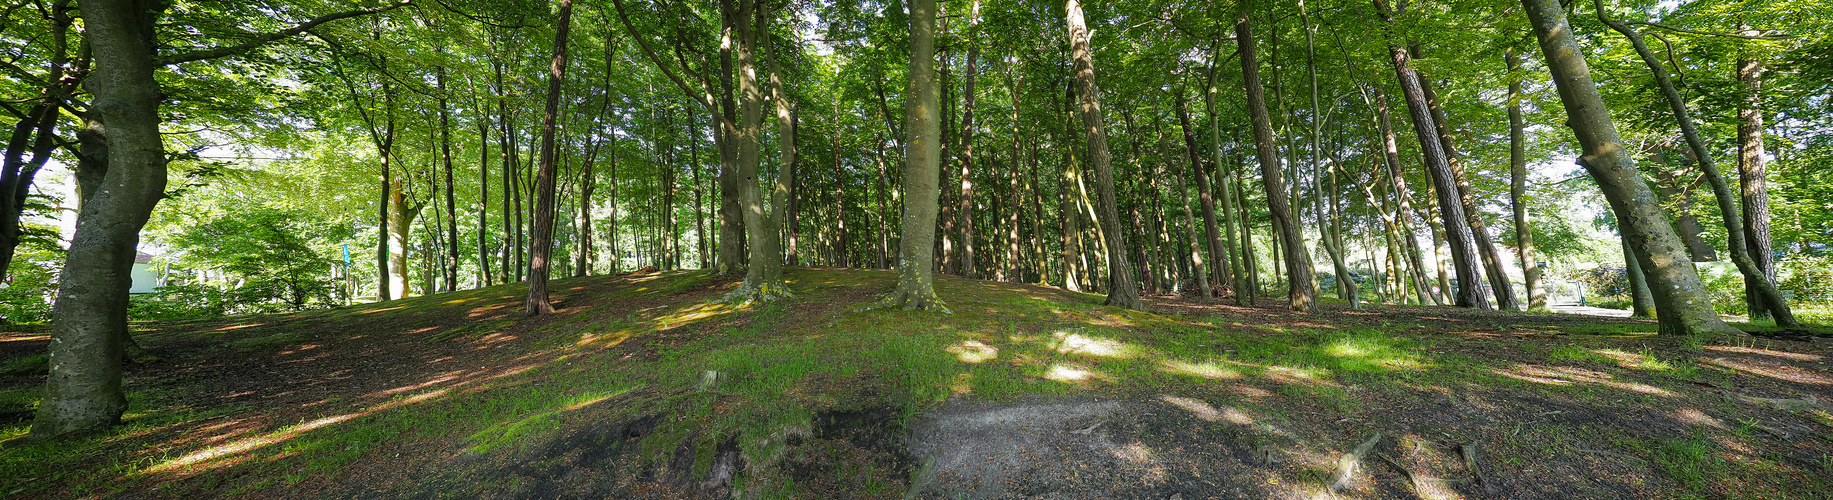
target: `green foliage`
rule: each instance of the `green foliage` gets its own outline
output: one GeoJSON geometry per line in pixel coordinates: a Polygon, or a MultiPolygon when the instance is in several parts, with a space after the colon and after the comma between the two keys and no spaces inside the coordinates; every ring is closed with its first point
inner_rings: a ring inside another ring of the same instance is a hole
{"type": "Polygon", "coordinates": [[[0,321],[9,324],[23,324],[41,322],[50,319],[51,301],[56,289],[56,277],[61,267],[62,252],[53,247],[49,249],[27,243],[20,246],[6,272],[6,283],[0,286],[0,321]]]}
{"type": "Polygon", "coordinates": [[[128,317],[135,320],[176,320],[221,317],[228,311],[231,304],[226,293],[212,286],[200,284],[183,284],[160,287],[155,293],[131,296],[128,317]]]}
{"type": "Polygon", "coordinates": [[[1780,289],[1793,291],[1798,301],[1822,301],[1833,300],[1833,256],[1821,255],[1797,255],[1778,263],[1779,284],[1780,289]]]}
{"type": "MultiPolygon", "coordinates": [[[[235,285],[228,289],[223,299],[235,312],[267,312],[329,306],[335,303],[336,282],[331,278],[334,267],[342,264],[312,246],[316,239],[331,239],[344,230],[334,227],[325,227],[323,223],[301,212],[258,206],[232,207],[216,219],[189,228],[174,239],[173,244],[186,251],[185,260],[201,267],[223,271],[235,278],[235,285]]],[[[192,305],[195,310],[211,311],[215,299],[206,293],[196,294],[186,291],[180,297],[182,303],[192,305]]]]}

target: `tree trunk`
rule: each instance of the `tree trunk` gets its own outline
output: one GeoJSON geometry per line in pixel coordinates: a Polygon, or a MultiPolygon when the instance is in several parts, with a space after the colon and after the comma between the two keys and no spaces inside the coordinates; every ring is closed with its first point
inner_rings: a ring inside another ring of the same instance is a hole
{"type": "MultiPolygon", "coordinates": [[[[736,136],[737,166],[737,181],[748,250],[745,282],[723,299],[733,303],[766,302],[793,296],[783,278],[779,227],[784,206],[777,202],[770,213],[766,213],[759,172],[763,123],[762,108],[765,98],[758,76],[760,43],[768,43],[767,21],[771,14],[759,11],[763,6],[749,0],[738,0],[735,9],[735,58],[738,66],[739,120],[736,136]]],[[[779,175],[772,195],[779,201],[787,201],[788,181],[794,176],[791,171],[788,175],[779,175]]],[[[721,3],[732,10],[729,0],[721,3]]],[[[793,153],[784,159],[794,160],[793,153]]]]}
{"type": "MultiPolygon", "coordinates": [[[[1198,196],[1201,206],[1204,235],[1200,248],[1209,253],[1210,257],[1216,264],[1218,278],[1231,272],[1228,267],[1227,258],[1228,252],[1224,247],[1217,219],[1216,199],[1212,192],[1210,180],[1216,166],[1205,167],[1203,157],[1195,135],[1182,87],[1180,86],[1175,98],[1175,109],[1180,122],[1188,156],[1197,180],[1198,196]]],[[[1205,294],[1211,293],[1213,286],[1208,282],[1201,287],[1205,294]]]]}
{"type": "Polygon", "coordinates": [[[1649,68],[1665,98],[1682,133],[1714,192],[1728,236],[1728,247],[1732,258],[1748,286],[1755,286],[1757,293],[1778,325],[1791,328],[1800,326],[1772,277],[1767,274],[1752,257],[1749,244],[1746,240],[1746,228],[1728,184],[1719,170],[1711,153],[1698,132],[1686,108],[1686,104],[1668,75],[1664,66],[1643,41],[1642,35],[1624,23],[1606,18],[1602,0],[1595,2],[1599,18],[1627,38],[1649,68]]]}
{"type": "MultiPolygon", "coordinates": [[[[1776,272],[1770,234],[1770,209],[1763,152],[1764,140],[1762,82],[1763,64],[1752,56],[1738,60],[1737,77],[1744,87],[1744,104],[1739,111],[1739,173],[1745,238],[1749,253],[1759,271],[1770,280],[1774,280],[1776,272]]],[[[1771,319],[1772,315],[1755,283],[1746,283],[1746,298],[1750,320],[1771,319]]]]}
{"type": "Polygon", "coordinates": [[[1625,276],[1627,287],[1626,293],[1632,298],[1632,317],[1641,318],[1655,317],[1652,295],[1644,271],[1630,245],[1624,240],[1622,246],[1625,262],[1625,276]]]}
{"type": "MultiPolygon", "coordinates": [[[[1327,214],[1323,206],[1324,199],[1322,187],[1318,179],[1329,172],[1323,167],[1319,142],[1325,113],[1319,103],[1315,53],[1315,35],[1308,14],[1302,1],[1299,6],[1305,31],[1311,114],[1309,139],[1311,154],[1310,163],[1317,172],[1311,179],[1314,190],[1314,211],[1319,223],[1320,242],[1331,260],[1336,277],[1338,298],[1347,302],[1351,310],[1362,311],[1358,294],[1359,290],[1352,273],[1347,266],[1340,234],[1340,220],[1327,214]]],[[[1338,201],[1335,189],[1331,189],[1330,215],[1337,211],[1338,201]]],[[[1331,163],[1338,163],[1333,159],[1331,163]]]]}
{"type": "Polygon", "coordinates": [[[1251,17],[1244,11],[1237,17],[1235,25],[1236,38],[1241,60],[1249,110],[1255,137],[1256,152],[1268,201],[1268,206],[1272,219],[1278,223],[1289,287],[1288,292],[1289,308],[1297,313],[1317,313],[1316,292],[1310,260],[1293,213],[1286,197],[1286,191],[1273,142],[1275,139],[1265,103],[1251,27],[1251,17]]]}
{"type": "Polygon", "coordinates": [[[489,174],[489,134],[488,113],[480,108],[477,122],[479,137],[480,158],[479,171],[479,188],[480,200],[477,206],[478,279],[481,286],[494,286],[494,276],[491,271],[490,256],[490,246],[488,242],[489,174]]]}
{"type": "Polygon", "coordinates": [[[1716,315],[1702,284],[1646,184],[1620,138],[1601,96],[1598,92],[1560,4],[1555,0],[1523,0],[1523,6],[1535,31],[1569,118],[1567,122],[1581,144],[1583,154],[1579,159],[1599,185],[1623,229],[1624,239],[1647,274],[1660,317],[1661,333],[1683,335],[1706,334],[1738,334],[1716,315]]]}
{"type": "Polygon", "coordinates": [[[1511,198],[1517,243],[1517,253],[1523,270],[1526,292],[1529,298],[1527,311],[1547,311],[1546,291],[1541,281],[1541,271],[1534,249],[1534,242],[1525,201],[1527,176],[1526,161],[1525,125],[1520,104],[1523,97],[1521,86],[1521,62],[1511,46],[1505,53],[1509,81],[1508,110],[1510,134],[1511,198]]]}
{"type": "Polygon", "coordinates": [[[567,61],[568,39],[572,6],[572,0],[560,0],[554,44],[554,56],[550,67],[541,137],[539,160],[535,182],[537,191],[530,242],[529,293],[525,302],[525,314],[530,316],[554,313],[548,293],[549,263],[553,245],[553,233],[555,214],[555,162],[556,154],[555,133],[558,108],[567,61]]]}
{"type": "Polygon", "coordinates": [[[871,307],[900,307],[904,309],[948,311],[933,290],[933,263],[940,163],[940,124],[938,118],[939,95],[934,66],[936,0],[910,0],[908,6],[910,14],[910,44],[909,83],[906,105],[906,132],[903,189],[904,210],[902,219],[897,283],[891,294],[871,307]]]}
{"type": "Polygon", "coordinates": [[[86,40],[94,54],[96,71],[85,82],[93,107],[84,124],[88,130],[103,130],[108,148],[106,172],[87,172],[81,175],[98,181],[81,206],[53,308],[53,339],[48,349],[49,376],[31,430],[31,438],[39,440],[97,431],[118,423],[126,407],[121,371],[127,327],[128,292],[139,232],[164,194],[167,173],[165,152],[158,128],[161,94],[155,73],[154,11],[136,3],[81,0],[86,40]]]}
{"type": "Polygon", "coordinates": [[[1520,306],[1512,291],[1509,278],[1504,269],[1499,251],[1495,247],[1493,236],[1489,231],[1468,181],[1465,168],[1451,132],[1447,116],[1431,81],[1420,77],[1420,84],[1433,119],[1434,128],[1452,175],[1453,184],[1457,189],[1458,198],[1477,252],[1491,285],[1498,309],[1521,310],[1520,306]]]}

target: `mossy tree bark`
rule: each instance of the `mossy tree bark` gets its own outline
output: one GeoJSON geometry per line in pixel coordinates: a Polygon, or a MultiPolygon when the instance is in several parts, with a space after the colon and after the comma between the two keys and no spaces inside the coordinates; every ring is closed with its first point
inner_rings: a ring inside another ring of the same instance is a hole
{"type": "Polygon", "coordinates": [[[1615,214],[1625,239],[1647,276],[1660,318],[1660,333],[1674,335],[1739,334],[1717,316],[1697,274],[1669,223],[1619,136],[1561,6],[1557,0],[1521,0],[1569,117],[1566,125],[1573,130],[1583,150],[1578,162],[1592,174],[1615,214]]]}
{"type": "Polygon", "coordinates": [[[936,0],[911,0],[908,5],[910,16],[910,51],[908,99],[906,103],[906,139],[903,179],[903,213],[899,246],[898,281],[890,294],[870,308],[899,307],[908,310],[949,311],[933,290],[934,250],[939,191],[940,155],[939,89],[934,67],[935,61],[934,48],[936,9],[936,0]]]}
{"type": "MultiPolygon", "coordinates": [[[[765,99],[758,75],[759,39],[769,35],[765,28],[770,15],[759,0],[727,0],[721,6],[731,14],[734,37],[733,52],[737,67],[739,119],[734,137],[737,155],[737,181],[748,251],[745,281],[725,297],[726,302],[764,302],[792,297],[782,275],[782,257],[780,235],[775,223],[782,212],[780,202],[774,214],[766,214],[760,183],[759,166],[761,162],[762,108],[765,99]]],[[[786,199],[788,177],[779,175],[773,194],[780,200],[786,199]]]]}
{"type": "Polygon", "coordinates": [[[1747,286],[1754,286],[1756,294],[1779,326],[1798,327],[1798,323],[1773,278],[1751,257],[1750,243],[1746,240],[1746,228],[1727,182],[1716,165],[1715,160],[1691,119],[1685,103],[1661,62],[1643,41],[1643,36],[1624,22],[1611,19],[1606,15],[1603,0],[1595,1],[1598,18],[1626,38],[1649,68],[1698,164],[1712,188],[1724,223],[1727,229],[1728,249],[1747,286]]]}
{"type": "Polygon", "coordinates": [[[1280,243],[1275,249],[1283,248],[1283,259],[1287,273],[1289,307],[1296,312],[1313,313],[1317,311],[1315,280],[1310,259],[1286,196],[1286,190],[1273,143],[1275,139],[1266,105],[1256,56],[1250,16],[1244,8],[1238,15],[1235,25],[1236,39],[1243,72],[1247,101],[1255,138],[1256,154],[1262,174],[1270,214],[1277,226],[1280,243]]]}

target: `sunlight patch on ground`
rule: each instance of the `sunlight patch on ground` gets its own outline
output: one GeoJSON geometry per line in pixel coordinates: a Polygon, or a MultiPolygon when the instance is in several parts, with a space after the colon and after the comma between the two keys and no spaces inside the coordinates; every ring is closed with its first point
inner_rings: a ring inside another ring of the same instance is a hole
{"type": "Polygon", "coordinates": [[[1056,351],[1065,354],[1085,354],[1113,358],[1129,358],[1134,356],[1134,349],[1123,343],[1111,340],[1094,338],[1077,333],[1066,331],[1058,331],[1052,334],[1055,339],[1056,351]]]}
{"type": "Polygon", "coordinates": [[[1790,382],[1817,385],[1833,385],[1833,378],[1792,366],[1765,366],[1757,363],[1741,360],[1734,360],[1726,358],[1714,358],[1707,362],[1720,366],[1752,374],[1790,382]]]}
{"type": "Polygon", "coordinates": [[[966,340],[959,344],[946,348],[945,350],[956,355],[959,360],[966,363],[978,363],[997,358],[998,348],[973,340],[966,340]]]}
{"type": "Polygon", "coordinates": [[[1158,367],[1161,371],[1178,374],[1218,380],[1230,380],[1242,378],[1242,374],[1235,369],[1214,361],[1187,362],[1176,360],[1161,360],[1158,367]]]}
{"type": "Polygon", "coordinates": [[[656,330],[666,330],[678,327],[688,323],[718,315],[729,313],[737,309],[735,305],[715,302],[704,302],[679,309],[673,313],[659,317],[654,320],[656,330]]]}
{"type": "Polygon", "coordinates": [[[1227,406],[1217,408],[1201,400],[1164,394],[1160,396],[1161,400],[1188,411],[1201,420],[1212,422],[1226,421],[1238,425],[1253,425],[1256,421],[1249,415],[1235,407],[1227,406]]]}
{"type": "Polygon", "coordinates": [[[405,305],[401,306],[396,306],[392,307],[371,309],[357,312],[359,314],[372,314],[389,311],[406,309],[405,305]]]}
{"type": "Polygon", "coordinates": [[[1297,367],[1278,365],[1266,366],[1264,377],[1270,380],[1282,383],[1298,385],[1339,387],[1341,385],[1325,379],[1330,375],[1329,370],[1323,368],[1303,366],[1297,367]]]}
{"type": "Polygon", "coordinates": [[[1087,380],[1094,375],[1083,366],[1071,364],[1053,364],[1045,373],[1044,378],[1060,382],[1077,382],[1087,380]]]}
{"type": "Polygon", "coordinates": [[[215,329],[215,331],[223,332],[224,331],[228,331],[265,326],[267,323],[250,323],[244,324],[227,326],[215,329]]]}
{"type": "Polygon", "coordinates": [[[1802,361],[1818,361],[1823,359],[1823,356],[1811,354],[1787,352],[1751,347],[1731,346],[1705,346],[1704,349],[1709,350],[1723,352],[1749,354],[1756,354],[1802,361]]]}
{"type": "MultiPolygon", "coordinates": [[[[192,472],[199,472],[194,466],[208,462],[228,458],[263,447],[283,442],[306,432],[362,416],[368,412],[358,412],[321,418],[294,426],[266,435],[246,438],[221,445],[211,447],[174,459],[168,460],[145,469],[142,473],[161,473],[174,471],[180,469],[188,469],[192,472]]],[[[204,470],[231,464],[218,462],[211,467],[205,467],[204,470]]]]}
{"type": "Polygon", "coordinates": [[[1675,412],[1675,418],[1681,421],[1692,425],[1710,427],[1721,430],[1725,428],[1724,424],[1720,420],[1694,408],[1685,408],[1675,412]]]}
{"type": "Polygon", "coordinates": [[[1548,385],[1569,386],[1578,383],[1596,384],[1644,394],[1672,397],[1677,395],[1667,390],[1641,383],[1620,381],[1611,374],[1573,367],[1563,366],[1545,366],[1525,364],[1517,364],[1507,369],[1491,369],[1492,373],[1517,380],[1548,385]]]}

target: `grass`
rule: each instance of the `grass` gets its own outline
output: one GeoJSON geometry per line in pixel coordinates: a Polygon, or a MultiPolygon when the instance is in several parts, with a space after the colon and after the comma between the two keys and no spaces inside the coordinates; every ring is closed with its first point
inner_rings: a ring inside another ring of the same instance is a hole
{"type": "MultiPolygon", "coordinates": [[[[538,324],[480,309],[488,304],[514,302],[514,285],[281,317],[248,317],[158,330],[146,337],[158,342],[210,339],[254,355],[349,334],[347,324],[381,323],[410,332],[420,346],[487,346],[493,337],[512,334],[528,341],[489,365],[460,367],[449,380],[399,388],[383,396],[359,393],[326,396],[293,422],[251,421],[222,441],[193,441],[204,421],[242,421],[263,408],[193,404],[200,389],[180,381],[130,384],[130,410],[125,427],[75,442],[15,447],[0,453],[1,494],[29,494],[60,486],[79,496],[149,488],[159,496],[258,492],[330,481],[404,451],[410,443],[447,443],[463,457],[524,457],[572,429],[665,414],[641,442],[640,456],[653,465],[680,448],[693,451],[693,470],[705,472],[720,444],[735,436],[759,488],[793,489],[794,481],[767,472],[789,436],[807,436],[820,412],[879,407],[898,408],[905,420],[956,397],[1004,403],[1029,398],[1223,393],[1266,388],[1275,398],[1241,399],[1235,403],[1273,421],[1357,413],[1392,404],[1381,397],[1433,402],[1440,392],[1513,391],[1597,401],[1670,401],[1636,391],[1681,391],[1672,383],[1706,377],[1694,358],[1630,346],[1654,333],[1651,322],[1560,326],[1578,342],[1493,353],[1494,340],[1466,340],[1418,322],[1259,325],[1237,317],[1137,313],[1102,307],[1095,295],[985,282],[941,280],[937,286],[956,314],[851,309],[875,299],[892,278],[885,272],[791,270],[789,278],[799,297],[789,302],[740,308],[710,302],[723,292],[703,273],[665,273],[635,277],[603,290],[579,280],[557,280],[555,290],[581,286],[569,315],[538,324]],[[422,329],[408,317],[472,317],[456,325],[422,329]],[[1611,374],[1607,378],[1559,372],[1569,366],[1611,374]]],[[[1743,473],[1714,460],[1712,435],[1701,430],[1682,439],[1634,441],[1678,484],[1695,492],[1743,473]]],[[[37,404],[36,388],[0,390],[0,408],[28,411],[37,404]]],[[[857,464],[845,474],[883,493],[888,472],[857,464]]],[[[519,478],[478,476],[479,487],[516,488],[519,478]]],[[[24,434],[24,423],[0,428],[0,440],[24,434]]]]}

